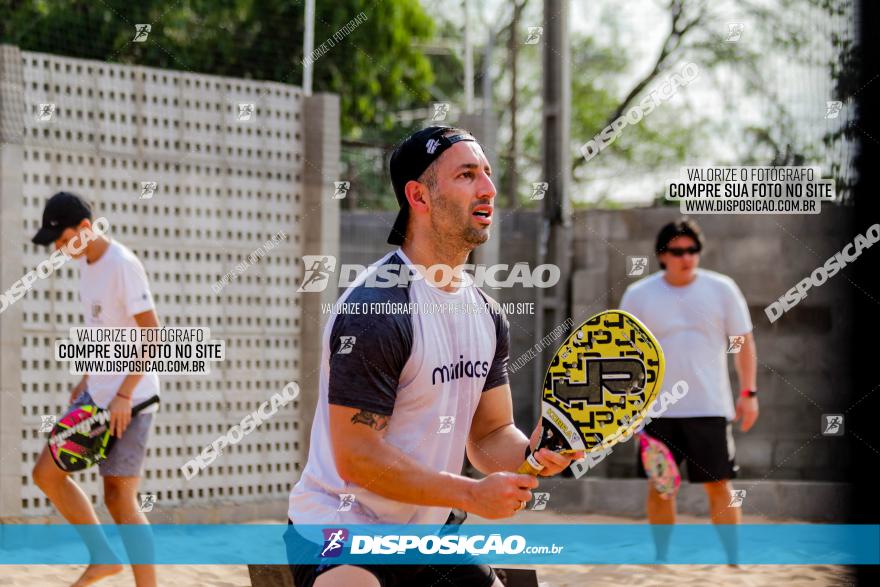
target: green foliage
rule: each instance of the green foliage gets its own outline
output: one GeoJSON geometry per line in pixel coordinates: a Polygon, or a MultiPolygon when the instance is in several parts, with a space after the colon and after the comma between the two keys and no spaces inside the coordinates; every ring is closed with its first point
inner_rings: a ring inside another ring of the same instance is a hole
{"type": "MultiPolygon", "coordinates": [[[[139,0],[133,3],[116,0],[0,0],[0,42],[17,45],[23,49],[119,63],[126,63],[301,85],[302,75],[304,20],[304,3],[287,0],[191,0],[182,3],[169,0],[139,0]],[[153,27],[146,42],[132,43],[136,24],[149,23],[153,27]]],[[[367,129],[392,129],[395,111],[426,105],[434,79],[430,61],[410,45],[432,37],[435,25],[417,0],[396,0],[392,2],[372,2],[365,0],[338,0],[316,3],[315,49],[361,12],[368,18],[314,62],[314,91],[336,92],[341,98],[343,137],[361,138],[367,129]]]]}

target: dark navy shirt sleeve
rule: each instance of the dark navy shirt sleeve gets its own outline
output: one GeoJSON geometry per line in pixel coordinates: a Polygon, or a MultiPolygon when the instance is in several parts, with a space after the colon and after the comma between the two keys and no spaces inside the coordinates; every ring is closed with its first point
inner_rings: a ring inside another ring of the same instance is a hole
{"type": "MultiPolygon", "coordinates": [[[[382,415],[391,415],[394,407],[400,375],[411,353],[413,341],[413,331],[411,317],[408,313],[371,314],[340,314],[336,316],[331,331],[329,346],[329,380],[328,399],[330,404],[362,409],[382,415]]],[[[368,304],[372,302],[408,302],[408,296],[404,288],[360,288],[346,300],[350,303],[368,304]]]]}
{"type": "Polygon", "coordinates": [[[483,390],[485,391],[501,385],[507,384],[509,380],[507,370],[509,358],[510,339],[509,330],[509,323],[504,313],[498,304],[494,303],[491,310],[493,319],[495,324],[496,338],[496,347],[493,359],[483,390]]]}

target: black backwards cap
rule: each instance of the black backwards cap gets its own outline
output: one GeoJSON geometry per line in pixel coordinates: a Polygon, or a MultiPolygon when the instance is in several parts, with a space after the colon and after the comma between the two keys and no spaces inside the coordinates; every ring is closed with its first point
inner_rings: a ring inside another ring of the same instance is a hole
{"type": "Polygon", "coordinates": [[[431,126],[411,134],[396,147],[390,159],[390,174],[394,191],[400,207],[400,211],[395,221],[387,242],[394,245],[400,245],[404,243],[409,215],[409,207],[404,188],[409,181],[417,180],[431,164],[441,156],[443,152],[459,142],[466,141],[477,142],[475,138],[466,131],[444,137],[444,133],[461,130],[450,127],[431,126]]]}

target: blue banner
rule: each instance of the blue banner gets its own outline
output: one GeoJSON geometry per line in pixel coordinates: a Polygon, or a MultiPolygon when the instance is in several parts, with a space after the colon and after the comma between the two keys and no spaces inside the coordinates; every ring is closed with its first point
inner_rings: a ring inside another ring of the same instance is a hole
{"type": "MultiPolygon", "coordinates": [[[[0,564],[84,564],[90,562],[125,562],[143,564],[336,564],[513,564],[657,564],[652,531],[658,528],[643,524],[601,525],[465,525],[456,527],[371,525],[358,526],[206,525],[158,525],[144,526],[0,525],[0,564]]],[[[669,554],[665,564],[795,564],[880,565],[880,525],[818,525],[796,524],[720,526],[683,524],[672,527],[669,554]]]]}

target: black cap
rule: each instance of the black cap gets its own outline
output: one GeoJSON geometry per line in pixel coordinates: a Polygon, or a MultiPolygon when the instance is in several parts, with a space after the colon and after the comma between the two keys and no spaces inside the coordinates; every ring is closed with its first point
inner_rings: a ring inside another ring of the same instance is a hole
{"type": "Polygon", "coordinates": [[[83,219],[92,218],[91,209],[87,202],[81,197],[69,192],[59,192],[50,197],[44,208],[41,227],[32,239],[33,243],[39,245],[49,245],[58,239],[65,229],[78,226],[83,219]]]}
{"type": "Polygon", "coordinates": [[[401,246],[404,242],[409,214],[409,207],[404,188],[409,181],[417,180],[431,164],[446,150],[460,141],[477,141],[474,137],[466,131],[452,127],[438,126],[431,126],[413,133],[398,145],[392,154],[390,161],[390,175],[395,194],[401,209],[395,221],[387,243],[401,246]],[[449,132],[458,133],[447,136],[442,136],[449,132]]]}

